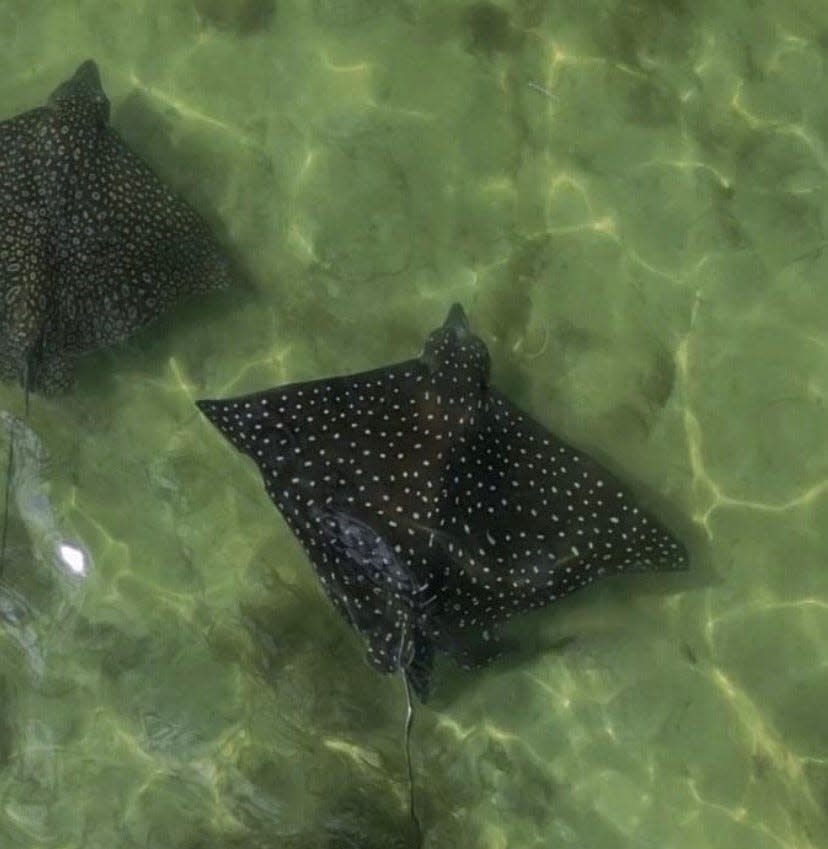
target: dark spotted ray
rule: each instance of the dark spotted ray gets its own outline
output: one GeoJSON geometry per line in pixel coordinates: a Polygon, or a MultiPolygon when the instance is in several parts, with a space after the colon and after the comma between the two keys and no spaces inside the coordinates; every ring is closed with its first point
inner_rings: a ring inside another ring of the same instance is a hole
{"type": "MultiPolygon", "coordinates": [[[[229,264],[197,214],[159,182],[146,165],[128,149],[109,124],[109,106],[95,62],[89,60],[51,93],[46,105],[0,122],[0,379],[18,380],[24,387],[27,412],[29,390],[51,395],[71,385],[73,357],[122,340],[159,314],[180,296],[223,286],[230,278],[229,264]]],[[[7,472],[0,553],[0,576],[3,571],[14,450],[10,438],[6,462],[7,472]]]]}
{"type": "Polygon", "coordinates": [[[365,639],[371,665],[385,673],[401,669],[421,698],[427,694],[433,653],[442,651],[467,666],[486,661],[497,653],[496,626],[522,611],[543,606],[605,575],[635,571],[681,570],[687,566],[686,550],[657,520],[646,514],[627,490],[593,459],[555,437],[489,385],[489,355],[483,342],[471,332],[461,306],[453,306],[444,325],[430,335],[419,358],[356,375],[289,385],[235,399],[197,402],[201,410],[234,445],[257,462],[269,494],[306,551],[332,602],[365,639]]]}
{"type": "Polygon", "coordinates": [[[229,281],[229,265],[199,216],[180,199],[171,193],[136,155],[130,151],[109,124],[109,105],[94,61],[84,62],[72,77],[54,90],[45,105],[0,123],[0,378],[18,380],[29,389],[49,394],[65,389],[72,380],[72,357],[122,340],[160,313],[181,295],[220,287],[229,281]]]}

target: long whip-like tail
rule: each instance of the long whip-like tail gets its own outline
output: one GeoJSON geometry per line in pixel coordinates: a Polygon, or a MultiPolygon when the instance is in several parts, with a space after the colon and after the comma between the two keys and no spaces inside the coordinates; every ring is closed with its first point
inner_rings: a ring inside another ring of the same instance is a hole
{"type": "Polygon", "coordinates": [[[407,639],[410,635],[408,616],[401,630],[401,638],[397,658],[398,667],[401,674],[406,701],[406,709],[404,723],[404,755],[406,766],[409,797],[409,813],[412,825],[412,849],[420,849],[423,838],[421,824],[417,814],[415,800],[415,785],[411,751],[411,735],[414,717],[414,706],[412,685],[409,677],[408,668],[414,653],[414,642],[407,643],[407,639]]]}
{"type": "MultiPolygon", "coordinates": [[[[14,428],[11,422],[8,429],[8,445],[6,467],[6,480],[4,490],[4,500],[2,530],[0,537],[0,579],[2,579],[5,569],[10,507],[12,495],[12,483],[14,471],[14,428]]],[[[27,364],[24,368],[24,421],[28,421],[30,388],[29,379],[29,369],[27,364]]]]}
{"type": "Polygon", "coordinates": [[[406,667],[402,666],[401,671],[406,699],[406,710],[404,726],[404,753],[406,765],[409,794],[409,812],[413,828],[414,846],[417,849],[422,846],[422,828],[417,813],[415,801],[415,784],[411,752],[411,735],[414,717],[414,711],[411,684],[407,672],[406,667]]]}

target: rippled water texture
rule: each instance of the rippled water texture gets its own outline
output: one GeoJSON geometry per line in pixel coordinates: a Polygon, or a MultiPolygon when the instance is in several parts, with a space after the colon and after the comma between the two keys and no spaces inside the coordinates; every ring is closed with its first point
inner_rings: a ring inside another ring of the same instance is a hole
{"type": "MultiPolygon", "coordinates": [[[[461,301],[492,354],[496,384],[543,423],[596,454],[696,528],[692,573],[605,582],[553,606],[518,629],[539,651],[471,675],[441,664],[431,704],[418,711],[411,745],[427,847],[582,847],[590,849],[814,849],[827,844],[828,460],[828,241],[828,13],[823,2],[498,2],[327,0],[36,3],[1,0],[0,117],[37,105],[87,57],[98,60],[118,131],[235,246],[250,284],[178,309],[119,348],[84,358],[72,396],[30,400],[30,463],[14,496],[0,603],[0,840],[3,849],[335,849],[403,846],[407,824],[402,687],[364,664],[361,646],[324,599],[307,562],[265,495],[254,467],[239,459],[199,415],[192,401],[370,367],[414,355],[453,301],[461,301]]],[[[21,416],[22,392],[3,384],[0,409],[21,416]]]]}

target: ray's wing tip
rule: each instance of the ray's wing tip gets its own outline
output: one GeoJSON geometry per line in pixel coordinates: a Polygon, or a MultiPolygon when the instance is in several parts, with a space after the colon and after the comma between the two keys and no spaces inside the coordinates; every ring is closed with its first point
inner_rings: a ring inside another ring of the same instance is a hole
{"type": "Polygon", "coordinates": [[[686,572],[690,567],[690,563],[689,558],[686,553],[683,553],[670,560],[666,566],[666,571],[675,572],[686,572]]]}
{"type": "Polygon", "coordinates": [[[232,417],[228,417],[228,408],[226,402],[220,400],[206,399],[195,400],[195,405],[213,427],[226,439],[240,450],[244,450],[244,443],[238,421],[232,417]]]}
{"type": "Polygon", "coordinates": [[[671,557],[666,561],[665,566],[667,571],[681,572],[686,571],[690,568],[690,555],[687,546],[680,540],[676,538],[671,538],[674,545],[675,549],[671,557]]]}
{"type": "Polygon", "coordinates": [[[204,416],[213,424],[217,424],[216,420],[219,413],[219,402],[211,399],[197,399],[194,404],[204,416]]]}

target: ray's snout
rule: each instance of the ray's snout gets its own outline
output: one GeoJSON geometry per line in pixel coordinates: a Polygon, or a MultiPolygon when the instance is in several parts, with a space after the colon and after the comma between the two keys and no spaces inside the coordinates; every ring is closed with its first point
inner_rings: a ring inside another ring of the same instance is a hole
{"type": "Polygon", "coordinates": [[[73,76],[59,85],[52,93],[49,98],[49,103],[55,105],[65,100],[89,98],[97,102],[104,102],[106,98],[103,92],[99,70],[94,60],[88,59],[78,67],[73,76]]]}
{"type": "Polygon", "coordinates": [[[452,330],[458,338],[462,338],[466,335],[470,333],[470,330],[467,317],[460,303],[454,303],[451,307],[442,327],[446,330],[452,330]]]}
{"type": "Polygon", "coordinates": [[[101,80],[99,71],[97,65],[94,60],[90,59],[82,63],[78,68],[70,81],[77,85],[86,87],[90,89],[96,89],[101,87],[101,80]]]}

